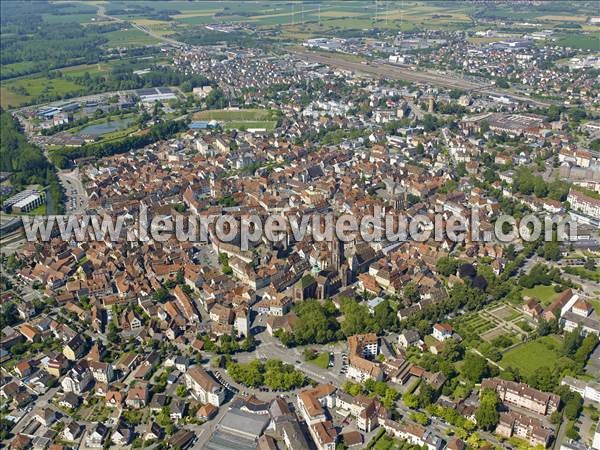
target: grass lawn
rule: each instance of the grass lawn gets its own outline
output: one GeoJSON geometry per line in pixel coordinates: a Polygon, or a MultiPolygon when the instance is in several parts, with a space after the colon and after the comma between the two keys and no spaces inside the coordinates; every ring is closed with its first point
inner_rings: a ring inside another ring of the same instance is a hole
{"type": "Polygon", "coordinates": [[[137,131],[139,126],[135,125],[134,126],[108,133],[102,135],[100,141],[100,142],[105,143],[107,142],[121,139],[130,135],[137,131]]]}
{"type": "Polygon", "coordinates": [[[330,358],[330,356],[328,352],[322,352],[315,359],[308,361],[312,364],[324,369],[327,369],[329,364],[330,358]]]}
{"type": "Polygon", "coordinates": [[[556,362],[561,356],[559,350],[562,341],[556,336],[545,336],[513,348],[505,353],[498,364],[504,368],[511,367],[518,368],[523,375],[527,377],[533,373],[538,367],[546,366],[553,368],[556,362]]]}
{"type": "Polygon", "coordinates": [[[39,215],[46,215],[47,213],[47,206],[45,203],[32,210],[28,213],[26,214],[34,216],[39,215]]]}
{"type": "Polygon", "coordinates": [[[596,314],[600,315],[600,299],[598,300],[589,300],[589,302],[593,308],[596,313],[596,314]]]}
{"type": "Polygon", "coordinates": [[[543,285],[538,285],[532,288],[525,289],[522,291],[522,295],[537,299],[544,307],[548,306],[561,294],[554,291],[554,285],[547,286],[543,285]]]}
{"type": "Polygon", "coordinates": [[[424,343],[429,347],[433,345],[439,344],[439,340],[438,342],[434,337],[430,335],[426,335],[423,339],[424,343]]]}
{"type": "Polygon", "coordinates": [[[389,450],[397,448],[398,442],[397,440],[387,435],[383,435],[375,444],[372,448],[375,450],[389,450]]]}

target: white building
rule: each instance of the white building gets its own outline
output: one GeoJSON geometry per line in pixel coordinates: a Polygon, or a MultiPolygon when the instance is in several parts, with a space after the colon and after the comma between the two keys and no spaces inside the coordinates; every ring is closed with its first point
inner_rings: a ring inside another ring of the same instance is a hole
{"type": "Polygon", "coordinates": [[[453,334],[453,328],[448,324],[434,324],[433,329],[432,336],[437,340],[441,342],[446,340],[452,338],[453,334]]]}
{"type": "Polygon", "coordinates": [[[225,396],[225,389],[217,382],[200,366],[196,366],[189,368],[185,375],[186,386],[191,392],[195,399],[203,403],[208,403],[218,407],[224,402],[225,396]]]}
{"type": "Polygon", "coordinates": [[[595,402],[600,403],[600,383],[593,381],[585,382],[569,376],[565,376],[563,380],[561,381],[561,385],[567,385],[571,391],[579,393],[583,399],[595,402]]]}
{"type": "Polygon", "coordinates": [[[79,395],[86,390],[93,379],[91,371],[86,367],[80,364],[76,364],[69,372],[61,382],[62,389],[65,393],[72,392],[77,395],[79,395]]]}

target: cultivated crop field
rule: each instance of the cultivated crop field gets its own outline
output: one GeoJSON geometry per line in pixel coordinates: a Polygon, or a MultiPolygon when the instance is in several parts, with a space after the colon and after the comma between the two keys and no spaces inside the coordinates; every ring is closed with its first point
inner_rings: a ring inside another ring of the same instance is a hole
{"type": "Polygon", "coordinates": [[[460,328],[465,330],[470,333],[480,335],[492,329],[496,326],[493,322],[478,314],[474,314],[460,323],[460,328]]]}

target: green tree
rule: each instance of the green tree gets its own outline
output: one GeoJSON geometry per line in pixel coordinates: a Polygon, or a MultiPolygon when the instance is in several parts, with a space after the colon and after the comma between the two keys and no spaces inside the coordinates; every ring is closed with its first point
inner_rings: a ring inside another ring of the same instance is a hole
{"type": "Polygon", "coordinates": [[[482,357],[473,353],[468,353],[465,357],[461,372],[465,378],[472,382],[476,383],[480,382],[482,378],[486,377],[489,373],[489,368],[485,359],[482,357]]]}
{"type": "Polygon", "coordinates": [[[499,404],[499,399],[497,393],[491,389],[487,389],[482,392],[478,409],[476,410],[475,417],[477,421],[477,425],[481,428],[489,431],[495,428],[499,420],[499,414],[497,409],[499,404]]]}
{"type": "Polygon", "coordinates": [[[528,381],[530,385],[540,390],[545,391],[552,391],[557,383],[556,373],[547,366],[541,366],[536,369],[530,377],[528,381]]]}
{"type": "Polygon", "coordinates": [[[566,356],[570,356],[574,354],[581,345],[583,340],[581,333],[581,329],[578,328],[570,332],[565,333],[564,335],[561,352],[566,356]]]}
{"type": "Polygon", "coordinates": [[[414,282],[410,282],[404,287],[403,292],[403,297],[411,303],[417,302],[420,298],[420,296],[417,287],[414,282]]]}
{"type": "Polygon", "coordinates": [[[445,276],[449,276],[455,274],[458,267],[458,261],[454,258],[447,256],[438,259],[436,266],[436,270],[441,274],[445,276]]]}
{"type": "Polygon", "coordinates": [[[300,344],[315,344],[313,343],[323,344],[335,340],[337,330],[339,329],[339,324],[332,315],[326,313],[326,308],[317,301],[311,299],[297,305],[295,311],[298,316],[298,319],[293,328],[294,340],[300,344]]]}

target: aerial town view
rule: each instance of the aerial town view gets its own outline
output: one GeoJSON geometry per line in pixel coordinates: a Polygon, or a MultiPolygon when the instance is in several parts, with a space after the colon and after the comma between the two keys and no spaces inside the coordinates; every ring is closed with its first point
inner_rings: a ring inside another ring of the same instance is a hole
{"type": "Polygon", "coordinates": [[[407,450],[600,450],[600,0],[266,0],[244,1],[157,0],[1,0],[0,19],[0,449],[407,450]]]}

